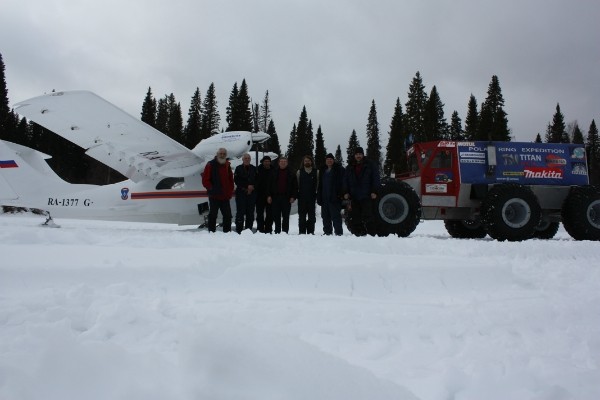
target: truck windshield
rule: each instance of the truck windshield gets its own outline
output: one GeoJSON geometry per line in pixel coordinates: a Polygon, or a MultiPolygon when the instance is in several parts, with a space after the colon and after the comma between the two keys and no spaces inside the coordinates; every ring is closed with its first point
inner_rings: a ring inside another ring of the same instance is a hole
{"type": "Polygon", "coordinates": [[[452,168],[452,152],[448,150],[439,150],[432,161],[431,166],[431,168],[452,168]]]}

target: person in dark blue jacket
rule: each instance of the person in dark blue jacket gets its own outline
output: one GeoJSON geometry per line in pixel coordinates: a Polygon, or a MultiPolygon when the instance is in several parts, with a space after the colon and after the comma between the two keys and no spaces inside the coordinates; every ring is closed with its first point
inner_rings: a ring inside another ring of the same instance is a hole
{"type": "Polygon", "coordinates": [[[256,193],[255,189],[256,179],[256,167],[250,163],[251,159],[251,155],[247,153],[242,156],[242,164],[236,167],[234,173],[234,180],[236,187],[235,191],[236,209],[236,216],[235,221],[237,234],[241,233],[245,229],[252,229],[254,221],[254,214],[256,202],[256,193]]]}
{"type": "Polygon", "coordinates": [[[350,215],[354,233],[359,236],[367,233],[373,237],[376,233],[376,225],[373,213],[373,203],[377,197],[380,186],[380,178],[378,166],[373,162],[365,158],[363,148],[357,147],[354,153],[354,161],[347,166],[344,177],[344,198],[351,200],[350,211],[350,215]]]}
{"type": "Polygon", "coordinates": [[[340,164],[335,162],[334,156],[330,152],[325,159],[325,164],[320,170],[320,176],[317,194],[317,202],[321,207],[321,214],[323,222],[323,230],[325,235],[331,235],[334,231],[336,236],[341,236],[343,233],[341,213],[342,200],[344,195],[343,188],[344,169],[340,164]]]}

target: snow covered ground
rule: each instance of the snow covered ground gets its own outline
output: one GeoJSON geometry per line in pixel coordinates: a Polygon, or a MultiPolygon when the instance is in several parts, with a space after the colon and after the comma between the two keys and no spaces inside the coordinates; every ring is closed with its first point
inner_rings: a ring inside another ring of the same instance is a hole
{"type": "Polygon", "coordinates": [[[61,229],[40,228],[41,216],[1,214],[0,219],[0,399],[162,399],[424,399],[550,400],[600,399],[600,244],[572,241],[562,229],[554,240],[516,243],[450,239],[440,222],[423,222],[409,238],[374,238],[298,236],[295,216],[290,235],[213,234],[184,227],[166,225],[60,220],[61,229]]]}

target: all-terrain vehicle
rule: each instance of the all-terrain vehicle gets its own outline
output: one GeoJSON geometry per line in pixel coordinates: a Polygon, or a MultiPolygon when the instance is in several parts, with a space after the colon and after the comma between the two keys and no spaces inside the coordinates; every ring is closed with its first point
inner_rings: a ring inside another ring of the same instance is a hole
{"type": "Polygon", "coordinates": [[[380,235],[395,234],[404,237],[413,232],[421,220],[443,220],[448,233],[454,238],[482,238],[487,235],[496,240],[520,241],[532,238],[549,239],[555,235],[561,222],[570,236],[577,240],[600,240],[600,188],[589,185],[586,151],[583,145],[477,141],[473,142],[437,141],[415,144],[408,151],[409,173],[384,181],[375,207],[380,235]]]}

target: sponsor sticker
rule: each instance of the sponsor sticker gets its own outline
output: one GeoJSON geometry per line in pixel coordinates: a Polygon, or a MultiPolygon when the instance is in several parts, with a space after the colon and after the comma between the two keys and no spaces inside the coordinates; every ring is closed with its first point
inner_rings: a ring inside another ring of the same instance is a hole
{"type": "Polygon", "coordinates": [[[456,142],[452,141],[440,141],[438,145],[438,147],[448,147],[452,148],[456,147],[456,142]]]}
{"type": "Polygon", "coordinates": [[[586,167],[584,163],[577,162],[573,162],[572,165],[572,169],[571,173],[574,175],[587,175],[587,171],[586,167]]]}
{"type": "Polygon", "coordinates": [[[441,183],[437,184],[427,184],[425,185],[425,189],[426,193],[447,193],[447,184],[444,184],[441,183]]]}
{"type": "Polygon", "coordinates": [[[585,157],[585,149],[580,147],[576,148],[575,147],[572,151],[571,157],[574,159],[584,159],[585,157]]]}
{"type": "Polygon", "coordinates": [[[480,158],[485,159],[485,153],[481,152],[460,152],[460,154],[459,154],[461,158],[480,158]]]}
{"type": "Polygon", "coordinates": [[[548,166],[565,166],[567,163],[566,159],[556,155],[552,154],[546,156],[546,162],[548,166]]]}
{"type": "Polygon", "coordinates": [[[529,167],[524,169],[525,178],[532,179],[563,179],[563,173],[562,169],[556,168],[545,168],[529,167]]]}
{"type": "Polygon", "coordinates": [[[221,138],[223,142],[228,142],[240,140],[241,134],[229,134],[227,135],[223,135],[221,138]]]}
{"type": "Polygon", "coordinates": [[[121,191],[121,199],[123,200],[127,200],[129,197],[129,188],[122,188],[121,191]]]}

